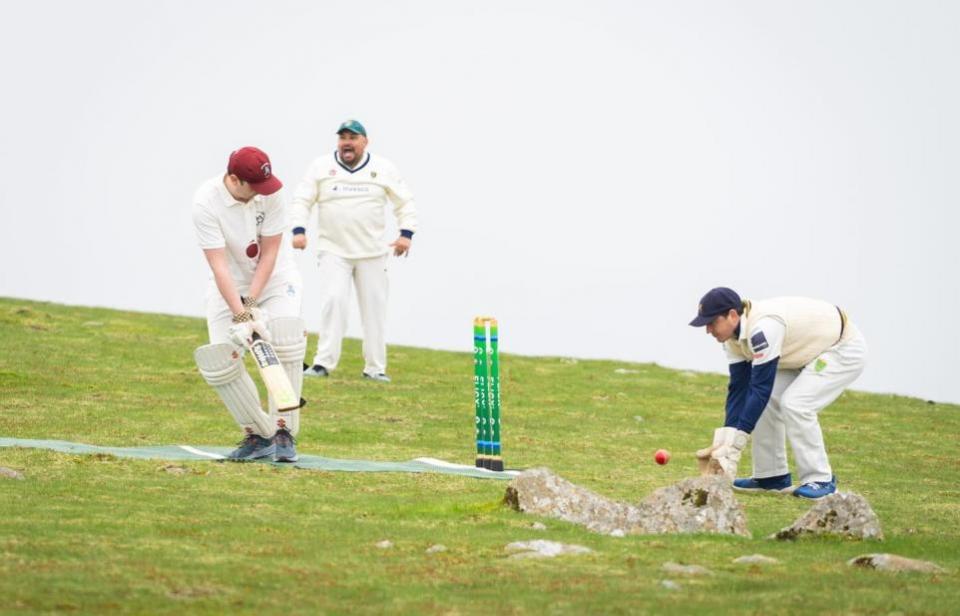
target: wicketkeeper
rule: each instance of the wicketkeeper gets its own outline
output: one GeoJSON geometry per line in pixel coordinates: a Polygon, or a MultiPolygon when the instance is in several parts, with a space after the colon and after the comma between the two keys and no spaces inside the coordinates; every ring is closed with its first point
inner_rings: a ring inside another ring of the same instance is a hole
{"type": "Polygon", "coordinates": [[[712,446],[696,452],[702,472],[724,473],[738,490],[792,492],[796,496],[815,499],[835,492],[837,480],[829,463],[818,418],[819,412],[833,402],[863,371],[867,349],[864,338],[842,309],[826,302],[800,297],[786,297],[744,302],[733,289],[718,286],[701,298],[697,316],[689,324],[695,327],[706,326],[706,332],[724,344],[730,372],[724,427],[716,429],[712,446]],[[738,462],[751,434],[753,438],[753,472],[750,478],[736,478],[738,462]],[[794,454],[800,485],[794,490],[788,467],[785,443],[788,439],[794,454]]]}
{"type": "Polygon", "coordinates": [[[306,331],[301,316],[302,281],[288,248],[282,245],[282,234],[286,226],[280,190],[282,183],[273,175],[269,158],[263,151],[253,147],[244,147],[230,154],[227,171],[204,182],[194,195],[193,218],[199,242],[212,272],[207,298],[207,320],[210,344],[196,348],[195,359],[201,375],[216,391],[243,432],[243,439],[229,457],[236,460],[249,460],[271,456],[277,461],[292,462],[297,460],[294,438],[299,430],[299,409],[281,413],[270,395],[268,414],[262,410],[257,389],[243,362],[246,345],[252,342],[254,333],[271,342],[298,398],[302,388],[302,364],[306,347],[306,331]]]}

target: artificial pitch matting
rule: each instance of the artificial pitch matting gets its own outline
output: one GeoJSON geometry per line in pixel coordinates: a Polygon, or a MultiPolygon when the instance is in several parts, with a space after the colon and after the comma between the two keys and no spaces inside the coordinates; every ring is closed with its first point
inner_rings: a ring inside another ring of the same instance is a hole
{"type": "MultiPolygon", "coordinates": [[[[266,459],[254,462],[313,470],[359,472],[380,472],[443,473],[485,479],[510,479],[520,472],[509,470],[498,472],[426,457],[403,462],[391,462],[335,459],[300,453],[298,463],[279,463],[266,459]]],[[[131,447],[109,447],[55,440],[16,439],[0,437],[0,447],[15,447],[41,449],[73,454],[105,454],[121,458],[154,459],[172,461],[223,461],[232,449],[223,447],[180,445],[131,447]]]]}

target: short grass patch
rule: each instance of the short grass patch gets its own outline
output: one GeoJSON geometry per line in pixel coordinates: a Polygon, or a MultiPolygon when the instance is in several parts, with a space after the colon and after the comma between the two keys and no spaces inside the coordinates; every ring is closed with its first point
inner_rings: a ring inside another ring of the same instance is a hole
{"type": "MultiPolygon", "coordinates": [[[[810,504],[792,497],[743,496],[753,539],[707,536],[601,536],[556,520],[541,520],[548,530],[532,530],[533,519],[500,506],[506,482],[433,474],[316,472],[254,464],[182,462],[174,473],[164,461],[69,455],[31,449],[0,449],[0,465],[19,470],[26,480],[0,479],[0,613],[154,613],[508,613],[956,613],[960,604],[960,406],[848,391],[821,416],[839,487],[870,499],[888,537],[883,543],[814,539],[785,543],[765,539],[803,513],[810,504]],[[848,568],[846,560],[867,552],[886,552],[936,561],[948,574],[892,575],[848,568]],[[540,538],[585,545],[595,553],[540,561],[507,559],[503,548],[508,542],[540,538]],[[660,571],[664,561],[703,565],[714,575],[679,579],[660,571]],[[734,566],[733,558],[755,553],[776,557],[780,566],[734,566]],[[428,555],[427,548],[439,542],[448,550],[428,555]],[[665,578],[678,582],[678,590],[663,586],[665,578]],[[384,550],[375,545],[386,538],[394,545],[384,550]]],[[[198,319],[0,299],[0,322],[6,349],[0,358],[0,436],[74,441],[100,445],[233,444],[240,435],[219,400],[196,372],[191,352],[206,340],[205,324],[198,319]]],[[[723,413],[724,376],[672,370],[653,365],[502,354],[504,455],[508,468],[547,466],[567,479],[613,498],[637,501],[653,490],[696,474],[692,452],[708,442],[723,413]],[[651,458],[658,447],[674,452],[670,464],[658,467],[651,458]]],[[[467,322],[464,353],[391,347],[391,385],[362,381],[359,341],[346,341],[343,366],[329,378],[306,380],[300,450],[336,458],[400,460],[429,456],[467,464],[473,460],[472,356],[467,322]]]]}

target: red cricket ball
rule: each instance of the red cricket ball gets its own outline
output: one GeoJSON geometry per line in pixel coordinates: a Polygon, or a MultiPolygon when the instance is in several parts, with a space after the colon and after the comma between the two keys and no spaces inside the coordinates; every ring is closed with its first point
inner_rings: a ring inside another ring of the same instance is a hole
{"type": "Polygon", "coordinates": [[[654,455],[654,459],[658,465],[662,465],[666,464],[670,459],[670,452],[664,449],[658,449],[654,455]]]}

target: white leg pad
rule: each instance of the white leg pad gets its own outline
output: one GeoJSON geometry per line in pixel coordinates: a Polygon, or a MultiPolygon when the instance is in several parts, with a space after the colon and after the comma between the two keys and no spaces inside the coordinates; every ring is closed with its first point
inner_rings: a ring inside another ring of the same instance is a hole
{"type": "MultiPolygon", "coordinates": [[[[295,394],[299,399],[302,395],[303,371],[303,362],[307,345],[307,336],[305,323],[302,319],[295,317],[279,317],[269,321],[268,328],[271,334],[273,347],[291,383],[295,394]]],[[[300,409],[279,413],[272,397],[268,399],[271,423],[277,426],[281,420],[285,427],[292,435],[296,436],[299,430],[300,409]]]]}
{"type": "Polygon", "coordinates": [[[245,432],[258,434],[269,439],[276,432],[268,415],[262,411],[257,390],[243,363],[241,355],[233,345],[220,343],[201,346],[195,350],[195,360],[201,375],[216,391],[237,423],[245,432]]]}

